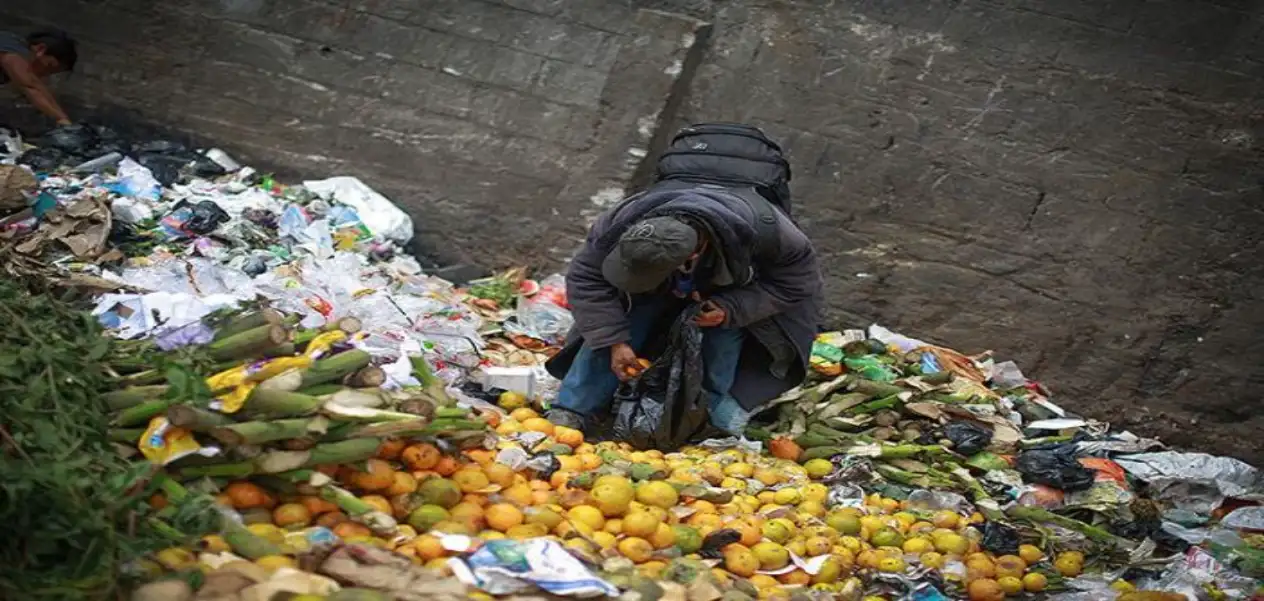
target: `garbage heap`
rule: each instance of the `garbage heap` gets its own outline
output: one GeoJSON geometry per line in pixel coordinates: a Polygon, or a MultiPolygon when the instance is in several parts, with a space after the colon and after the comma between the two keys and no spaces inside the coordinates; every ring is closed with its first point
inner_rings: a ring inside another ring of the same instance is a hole
{"type": "Polygon", "coordinates": [[[519,269],[460,287],[428,275],[400,249],[413,232],[409,217],[361,181],[343,177],[285,186],[217,151],[194,151],[169,142],[129,143],[105,128],[89,127],[48,136],[31,149],[12,135],[2,136],[0,262],[11,280],[0,283],[0,309],[9,321],[0,362],[2,518],[11,526],[0,552],[20,573],[0,578],[3,598],[264,601],[601,597],[703,601],[759,600],[1259,599],[1264,575],[1264,480],[1257,469],[1236,459],[1183,452],[1075,415],[1054,404],[1047,389],[989,354],[970,356],[875,326],[820,335],[809,381],[773,402],[743,437],[704,440],[680,449],[636,449],[624,441],[594,439],[541,418],[556,385],[539,369],[572,323],[559,277],[533,282],[519,269]],[[48,290],[32,296],[14,282],[48,290]]]}

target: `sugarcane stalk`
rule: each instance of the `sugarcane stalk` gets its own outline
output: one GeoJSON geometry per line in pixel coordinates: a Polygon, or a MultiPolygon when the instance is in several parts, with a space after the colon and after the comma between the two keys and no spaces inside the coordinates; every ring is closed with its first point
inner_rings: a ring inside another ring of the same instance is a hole
{"type": "Polygon", "coordinates": [[[291,417],[312,414],[319,410],[324,401],[319,398],[294,392],[257,387],[251,393],[244,407],[250,415],[264,415],[278,417],[291,417]]]}
{"type": "Polygon", "coordinates": [[[249,444],[256,445],[279,440],[298,438],[312,433],[312,426],[317,423],[316,419],[285,419],[269,421],[257,421],[227,424],[214,429],[209,433],[218,440],[231,447],[249,444]]]}
{"type": "Polygon", "coordinates": [[[340,384],[330,384],[322,384],[298,390],[298,393],[316,397],[323,397],[335,394],[346,388],[340,384]]]}
{"type": "Polygon", "coordinates": [[[101,395],[110,411],[118,411],[139,405],[147,401],[161,398],[169,389],[168,385],[151,385],[147,386],[133,386],[101,395]]]}
{"type": "Polygon", "coordinates": [[[267,349],[259,355],[263,358],[267,358],[290,357],[298,353],[298,348],[294,342],[286,342],[273,348],[267,349]]]}
{"type": "Polygon", "coordinates": [[[163,371],[152,369],[147,370],[115,378],[114,382],[125,387],[136,387],[153,385],[157,385],[165,382],[166,377],[163,371]]]}
{"type": "Polygon", "coordinates": [[[866,394],[873,398],[880,398],[893,396],[907,391],[905,388],[898,386],[866,379],[857,379],[849,386],[849,390],[866,394]]]}
{"type": "Polygon", "coordinates": [[[342,464],[365,460],[373,457],[382,441],[379,437],[353,439],[339,442],[325,443],[315,446],[309,451],[310,457],[303,467],[312,467],[324,464],[342,464]]]}
{"type": "Polygon", "coordinates": [[[258,311],[240,315],[230,318],[216,331],[215,340],[222,340],[244,332],[265,326],[282,324],[283,319],[280,313],[271,309],[263,309],[258,311]]]}
{"type": "Polygon", "coordinates": [[[251,532],[241,525],[226,517],[222,521],[221,532],[224,539],[236,554],[249,559],[258,559],[265,556],[283,554],[282,549],[273,543],[251,532]]]}
{"type": "Polygon", "coordinates": [[[255,464],[251,461],[245,461],[232,463],[181,467],[175,471],[181,481],[205,477],[217,478],[219,477],[235,479],[247,477],[256,472],[255,464]]]}
{"type": "Polygon", "coordinates": [[[1123,549],[1132,548],[1132,543],[1126,539],[1118,537],[1103,529],[1071,518],[1053,513],[1041,507],[1014,505],[1006,510],[1006,514],[1013,519],[1020,519],[1034,522],[1049,523],[1078,532],[1097,542],[1110,545],[1123,549]]]}
{"type": "Polygon", "coordinates": [[[208,345],[207,349],[212,359],[216,361],[230,361],[246,359],[257,356],[288,341],[289,333],[284,327],[274,324],[267,324],[217,340],[208,345]]]}
{"type": "Polygon", "coordinates": [[[379,367],[370,365],[360,369],[347,378],[346,383],[350,386],[362,388],[375,388],[380,386],[386,382],[386,372],[379,367]]]}
{"type": "Polygon", "coordinates": [[[141,428],[111,428],[108,432],[109,440],[118,443],[131,445],[135,445],[144,433],[145,429],[141,428]]]}
{"type": "Polygon", "coordinates": [[[115,415],[113,422],[115,426],[128,427],[135,426],[146,423],[155,416],[162,414],[170,407],[177,402],[173,399],[157,399],[144,402],[140,404],[126,409],[115,415]]]}
{"type": "Polygon", "coordinates": [[[450,406],[456,403],[447,393],[445,383],[434,374],[429,364],[423,356],[410,356],[409,360],[412,367],[412,375],[417,378],[422,385],[424,391],[437,406],[450,406]]]}
{"type": "Polygon", "coordinates": [[[486,422],[475,420],[451,419],[436,419],[427,426],[423,434],[437,434],[456,431],[485,430],[487,426],[486,422]]]}
{"type": "Polygon", "coordinates": [[[848,415],[854,415],[871,414],[884,409],[892,409],[898,407],[901,403],[900,399],[896,396],[888,396],[883,398],[859,405],[853,407],[844,412],[848,415]]]}
{"type": "Polygon", "coordinates": [[[927,384],[936,385],[941,385],[950,383],[954,378],[955,374],[951,371],[946,370],[944,371],[937,372],[930,374],[925,374],[921,376],[921,380],[927,384]]]}
{"type": "Polygon", "coordinates": [[[176,404],[167,409],[167,419],[172,425],[196,432],[208,433],[215,428],[233,423],[232,419],[223,414],[198,408],[188,404],[176,404]]]}
{"type": "Polygon", "coordinates": [[[839,446],[816,446],[809,448],[805,448],[799,459],[801,463],[813,459],[821,458],[828,459],[846,452],[846,448],[839,446]]]}
{"type": "Polygon", "coordinates": [[[332,382],[340,381],[348,375],[368,365],[371,361],[371,356],[363,350],[354,349],[315,361],[311,366],[302,371],[301,389],[332,382]]]}
{"type": "Polygon", "coordinates": [[[398,526],[396,520],[391,516],[378,510],[373,506],[365,502],[351,493],[335,485],[329,477],[322,474],[312,478],[312,484],[319,487],[322,498],[335,504],[354,520],[367,526],[376,534],[380,536],[390,536],[398,533],[398,526]]]}

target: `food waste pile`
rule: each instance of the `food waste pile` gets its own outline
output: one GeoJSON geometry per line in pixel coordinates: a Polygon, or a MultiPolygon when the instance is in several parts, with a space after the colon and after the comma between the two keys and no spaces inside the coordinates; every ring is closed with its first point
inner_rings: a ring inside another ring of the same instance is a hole
{"type": "Polygon", "coordinates": [[[968,355],[879,327],[822,333],[815,342],[809,381],[772,402],[741,437],[702,440],[678,449],[635,448],[600,429],[586,434],[542,418],[557,385],[540,368],[572,323],[560,277],[532,280],[520,269],[458,286],[427,274],[401,249],[413,232],[409,217],[359,179],[334,178],[287,186],[219,152],[190,149],[170,142],[128,142],[104,127],[81,126],[26,143],[10,133],[0,137],[0,309],[10,326],[1,331],[0,519],[10,526],[0,551],[14,571],[0,575],[0,598],[270,601],[625,597],[630,601],[848,600],[1219,600],[1264,598],[1264,480],[1256,468],[1235,459],[1179,450],[1064,410],[1041,384],[990,353],[968,355]]]}

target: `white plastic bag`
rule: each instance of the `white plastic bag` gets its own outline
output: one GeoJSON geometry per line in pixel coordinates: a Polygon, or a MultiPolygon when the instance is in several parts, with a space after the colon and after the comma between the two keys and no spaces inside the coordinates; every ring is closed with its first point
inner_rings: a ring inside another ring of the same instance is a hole
{"type": "Polygon", "coordinates": [[[396,242],[402,245],[410,241],[413,234],[413,225],[410,217],[392,202],[355,177],[344,176],[321,180],[305,181],[303,185],[310,191],[327,200],[335,201],[353,207],[373,234],[396,242]]]}

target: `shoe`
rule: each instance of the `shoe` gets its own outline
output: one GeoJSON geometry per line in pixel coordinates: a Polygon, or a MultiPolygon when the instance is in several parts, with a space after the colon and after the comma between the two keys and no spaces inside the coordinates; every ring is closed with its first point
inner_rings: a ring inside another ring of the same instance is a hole
{"type": "Polygon", "coordinates": [[[583,431],[585,427],[585,420],[583,415],[573,411],[559,407],[555,407],[546,412],[545,419],[557,426],[562,426],[578,430],[583,431]]]}

